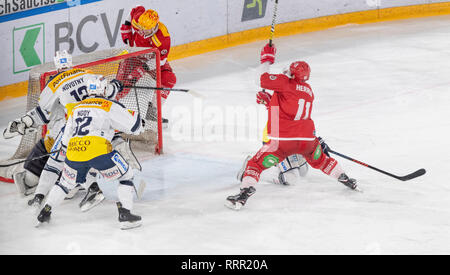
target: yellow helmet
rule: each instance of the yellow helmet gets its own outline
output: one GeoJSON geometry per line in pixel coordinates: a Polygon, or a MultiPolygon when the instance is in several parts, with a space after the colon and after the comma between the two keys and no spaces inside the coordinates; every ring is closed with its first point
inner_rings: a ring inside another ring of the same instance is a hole
{"type": "Polygon", "coordinates": [[[153,10],[149,9],[150,10],[147,10],[137,18],[133,18],[132,23],[133,27],[134,27],[138,30],[143,30],[141,31],[148,30],[154,30],[157,26],[159,22],[159,16],[157,12],[153,10]]]}

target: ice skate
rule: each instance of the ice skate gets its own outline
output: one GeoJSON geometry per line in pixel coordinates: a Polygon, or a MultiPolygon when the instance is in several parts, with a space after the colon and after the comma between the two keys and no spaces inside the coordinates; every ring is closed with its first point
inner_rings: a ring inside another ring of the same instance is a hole
{"type": "Polygon", "coordinates": [[[32,199],[28,201],[28,205],[37,211],[39,210],[41,206],[45,196],[42,194],[36,194],[32,199]]]}
{"type": "Polygon", "coordinates": [[[38,222],[36,225],[36,227],[38,227],[42,225],[44,223],[49,223],[49,222],[51,218],[51,211],[52,207],[47,204],[40,212],[37,218],[38,222]]]}
{"type": "Polygon", "coordinates": [[[339,176],[338,181],[340,182],[349,188],[356,191],[361,191],[358,187],[356,183],[356,180],[348,177],[345,173],[343,173],[339,176]]]}
{"type": "Polygon", "coordinates": [[[228,197],[226,201],[225,206],[231,209],[238,210],[240,210],[246,203],[249,197],[253,195],[256,191],[256,190],[253,186],[249,186],[251,187],[241,189],[239,194],[231,196],[228,197]]]}
{"type": "Polygon", "coordinates": [[[119,213],[119,218],[118,218],[120,225],[120,229],[125,230],[130,229],[138,227],[142,225],[142,219],[140,216],[134,215],[130,213],[130,210],[123,208],[121,203],[117,201],[117,205],[119,213]]]}
{"type": "Polygon", "coordinates": [[[85,196],[81,202],[80,201],[79,206],[82,212],[85,212],[93,208],[102,202],[105,198],[97,183],[95,181],[89,188],[85,196]]]}

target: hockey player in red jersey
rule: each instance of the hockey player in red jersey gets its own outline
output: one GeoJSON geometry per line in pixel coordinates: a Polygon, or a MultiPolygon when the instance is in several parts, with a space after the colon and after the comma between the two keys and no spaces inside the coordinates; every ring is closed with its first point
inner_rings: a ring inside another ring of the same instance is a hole
{"type": "Polygon", "coordinates": [[[258,182],[262,171],[276,165],[292,154],[301,154],[311,167],[322,171],[352,189],[357,189],[356,180],[349,178],[344,172],[336,160],[328,155],[328,147],[322,139],[315,136],[315,126],[311,117],[314,95],[308,82],[310,75],[310,66],[305,62],[301,61],[293,62],[284,74],[269,74],[270,65],[274,63],[276,50],[275,46],[267,44],[261,51],[261,67],[262,73],[260,77],[261,88],[274,91],[273,97],[266,92],[258,93],[257,101],[263,105],[269,101],[268,124],[268,137],[271,141],[266,144],[248,161],[242,179],[240,194],[227,197],[226,206],[237,210],[244,206],[248,198],[256,192],[255,186],[258,182]]]}
{"type": "MultiPolygon", "coordinates": [[[[120,29],[123,42],[132,47],[145,47],[158,49],[160,54],[161,78],[161,85],[166,88],[173,88],[176,83],[176,77],[167,59],[170,51],[171,41],[170,35],[167,28],[163,23],[159,21],[159,16],[157,12],[150,9],[146,10],[143,6],[138,6],[132,9],[128,17],[122,25],[120,29]]],[[[116,79],[121,81],[126,86],[133,86],[146,74],[152,74],[156,79],[155,70],[151,68],[153,64],[144,59],[138,58],[130,58],[120,64],[116,79]]],[[[168,98],[170,91],[161,91],[162,103],[168,98]]],[[[117,100],[127,95],[130,89],[126,88],[118,95],[117,100]]]]}

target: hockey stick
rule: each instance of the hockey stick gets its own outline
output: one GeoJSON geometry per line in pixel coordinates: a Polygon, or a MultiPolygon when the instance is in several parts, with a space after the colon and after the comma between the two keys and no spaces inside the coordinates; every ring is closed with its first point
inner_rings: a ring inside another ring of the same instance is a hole
{"type": "MultiPolygon", "coordinates": [[[[275,0],[274,9],[274,11],[271,26],[269,42],[269,46],[272,47],[273,43],[273,41],[275,30],[276,20],[277,16],[278,4],[278,0],[275,0]]],[[[262,89],[263,92],[265,92],[265,89],[262,89]]]]}
{"type": "MultiPolygon", "coordinates": [[[[143,120],[143,116],[142,118],[140,109],[138,96],[137,91],[137,87],[132,87],[134,88],[134,92],[136,101],[137,109],[139,117],[143,120]]],[[[135,192],[138,199],[140,200],[140,195],[133,181],[133,187],[135,192]]],[[[130,143],[130,147],[131,149],[131,145],[130,143]]],[[[143,125],[142,126],[143,128],[143,125]]]]}
{"type": "Polygon", "coordinates": [[[272,20],[270,35],[269,43],[270,47],[272,47],[274,34],[275,30],[276,21],[277,13],[278,0],[275,0],[274,11],[273,17],[272,20]]]}
{"type": "Polygon", "coordinates": [[[32,161],[47,157],[55,153],[61,152],[59,151],[62,149],[59,149],[59,150],[51,152],[46,154],[32,159],[19,161],[17,162],[6,164],[4,165],[0,164],[0,168],[3,168],[12,166],[26,162],[32,161]]]}
{"type": "Polygon", "coordinates": [[[195,91],[190,89],[185,89],[167,88],[159,87],[141,86],[124,86],[124,88],[133,88],[138,89],[157,90],[171,91],[178,92],[183,92],[188,93],[195,97],[203,98],[205,96],[201,95],[195,91]]]}
{"type": "Polygon", "coordinates": [[[425,174],[426,170],[422,168],[414,172],[404,176],[397,176],[372,166],[352,158],[342,154],[329,149],[328,148],[328,152],[332,153],[348,160],[352,161],[356,163],[384,174],[402,181],[407,181],[421,176],[425,174]]]}

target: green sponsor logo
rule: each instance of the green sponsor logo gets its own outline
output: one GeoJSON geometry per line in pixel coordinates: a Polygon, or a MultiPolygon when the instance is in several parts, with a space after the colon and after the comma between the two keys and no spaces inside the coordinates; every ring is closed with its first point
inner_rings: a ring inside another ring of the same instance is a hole
{"type": "Polygon", "coordinates": [[[34,66],[45,63],[45,32],[44,23],[39,23],[41,24],[36,24],[19,28],[13,28],[13,70],[14,74],[22,73],[23,72],[28,71],[34,66]]]}
{"type": "Polygon", "coordinates": [[[318,145],[313,155],[313,159],[316,160],[317,160],[321,157],[322,153],[322,150],[321,145],[318,145]]]}
{"type": "Polygon", "coordinates": [[[279,158],[273,155],[269,155],[264,158],[263,163],[262,163],[265,168],[269,168],[279,163],[279,158]]]}
{"type": "Polygon", "coordinates": [[[247,21],[262,18],[265,16],[267,4],[267,0],[245,0],[244,2],[244,6],[243,13],[241,21],[247,21]]]}

